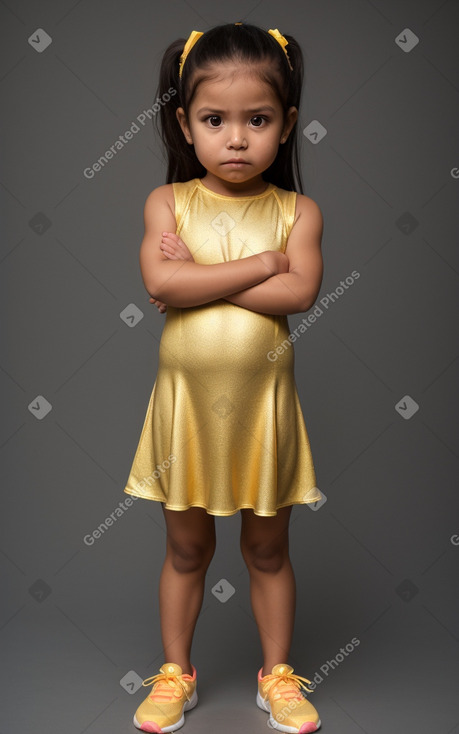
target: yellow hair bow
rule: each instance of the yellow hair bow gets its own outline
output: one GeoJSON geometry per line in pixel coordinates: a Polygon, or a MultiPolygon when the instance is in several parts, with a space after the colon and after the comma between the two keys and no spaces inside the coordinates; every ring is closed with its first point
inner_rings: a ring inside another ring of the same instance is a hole
{"type": "Polygon", "coordinates": [[[292,66],[287,52],[285,47],[288,45],[288,42],[284,36],[276,29],[268,29],[268,33],[272,35],[281,46],[283,49],[287,59],[290,68],[293,72],[293,68],[292,66]]]}
{"type": "Polygon", "coordinates": [[[185,44],[183,52],[180,58],[179,71],[179,76],[181,79],[184,62],[190,51],[197,41],[203,34],[203,32],[193,30],[185,44]]]}
{"type": "MultiPolygon", "coordinates": [[[[188,55],[191,50],[200,37],[203,35],[203,32],[192,30],[186,42],[180,58],[179,69],[179,77],[182,77],[183,66],[188,55]]],[[[288,54],[285,47],[289,44],[286,38],[276,29],[269,29],[268,33],[272,35],[281,46],[286,56],[290,69],[293,70],[288,54]]],[[[235,25],[242,25],[242,23],[235,23],[235,25]]]]}

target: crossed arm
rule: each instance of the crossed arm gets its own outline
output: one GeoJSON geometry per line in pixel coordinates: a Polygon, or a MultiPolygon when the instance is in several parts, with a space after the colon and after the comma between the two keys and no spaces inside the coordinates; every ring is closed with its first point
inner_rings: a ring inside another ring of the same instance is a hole
{"type": "Polygon", "coordinates": [[[323,218],[318,205],[308,197],[297,194],[296,218],[289,237],[285,254],[269,251],[238,260],[212,265],[196,264],[183,240],[164,226],[164,232],[155,234],[161,237],[160,249],[162,256],[158,261],[157,244],[154,249],[156,262],[152,263],[152,251],[151,243],[152,227],[148,228],[148,198],[145,210],[146,235],[142,244],[140,258],[142,274],[151,302],[156,304],[161,312],[165,311],[167,305],[182,307],[197,305],[221,298],[247,309],[266,314],[290,314],[304,312],[314,304],[320,289],[323,273],[321,242],[323,230],[323,218]],[[150,276],[156,270],[156,278],[150,276]]]}
{"type": "Polygon", "coordinates": [[[307,311],[314,303],[320,290],[323,274],[323,263],[321,249],[321,244],[323,229],[323,218],[318,205],[308,197],[297,195],[297,217],[290,234],[285,252],[289,261],[289,268],[287,272],[274,275],[258,284],[226,297],[226,300],[254,311],[269,314],[291,314],[307,311]]]}

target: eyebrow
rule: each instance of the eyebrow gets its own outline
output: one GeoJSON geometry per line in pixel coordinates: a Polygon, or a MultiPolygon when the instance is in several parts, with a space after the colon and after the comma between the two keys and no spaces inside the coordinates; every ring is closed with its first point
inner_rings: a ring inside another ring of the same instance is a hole
{"type": "MultiPolygon", "coordinates": [[[[252,114],[256,112],[265,111],[270,111],[274,113],[277,111],[271,106],[269,105],[262,105],[254,109],[245,110],[244,112],[252,114]]],[[[224,114],[228,111],[224,110],[219,110],[212,108],[202,108],[197,111],[196,115],[205,112],[210,112],[218,114],[224,114]]]]}

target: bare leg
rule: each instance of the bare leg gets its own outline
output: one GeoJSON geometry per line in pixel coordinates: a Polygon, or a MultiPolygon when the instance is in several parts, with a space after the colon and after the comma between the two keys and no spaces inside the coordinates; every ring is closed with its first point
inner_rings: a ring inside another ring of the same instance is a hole
{"type": "Polygon", "coordinates": [[[249,572],[252,609],[258,626],[264,660],[262,675],[270,674],[273,666],[279,663],[287,663],[290,650],[294,624],[296,601],[296,582],[288,550],[288,527],[292,505],[278,510],[277,517],[263,517],[255,515],[252,509],[242,509],[241,550],[249,572]]]}
{"type": "Polygon", "coordinates": [[[204,508],[194,507],[184,511],[167,510],[162,504],[167,526],[167,545],[166,556],[160,578],[159,591],[161,630],[165,662],[173,662],[180,665],[184,673],[192,674],[190,655],[194,630],[202,605],[207,569],[214,554],[216,542],[214,517],[206,512],[204,508]]]}

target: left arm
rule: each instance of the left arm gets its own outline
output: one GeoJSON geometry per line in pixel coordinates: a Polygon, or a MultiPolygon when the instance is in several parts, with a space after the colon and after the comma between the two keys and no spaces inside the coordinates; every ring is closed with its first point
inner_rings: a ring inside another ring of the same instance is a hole
{"type": "Polygon", "coordinates": [[[323,274],[323,262],[321,250],[321,243],[323,231],[323,218],[319,206],[309,197],[298,194],[296,212],[297,216],[289,236],[285,252],[289,261],[289,271],[272,276],[258,284],[225,297],[225,300],[248,309],[262,313],[282,315],[298,313],[306,311],[314,304],[321,286],[323,274]]]}
{"type": "MultiPolygon", "coordinates": [[[[285,252],[289,262],[288,271],[271,276],[260,283],[227,296],[223,299],[247,309],[266,314],[285,315],[308,311],[314,303],[320,290],[323,274],[323,263],[321,249],[321,244],[323,229],[323,218],[320,208],[310,197],[297,194],[296,218],[289,236],[285,252]]],[[[194,259],[184,242],[176,234],[170,233],[169,243],[163,254],[172,259],[194,259]]],[[[151,297],[150,303],[156,304],[160,312],[164,313],[167,307],[165,303],[151,297]]]]}

